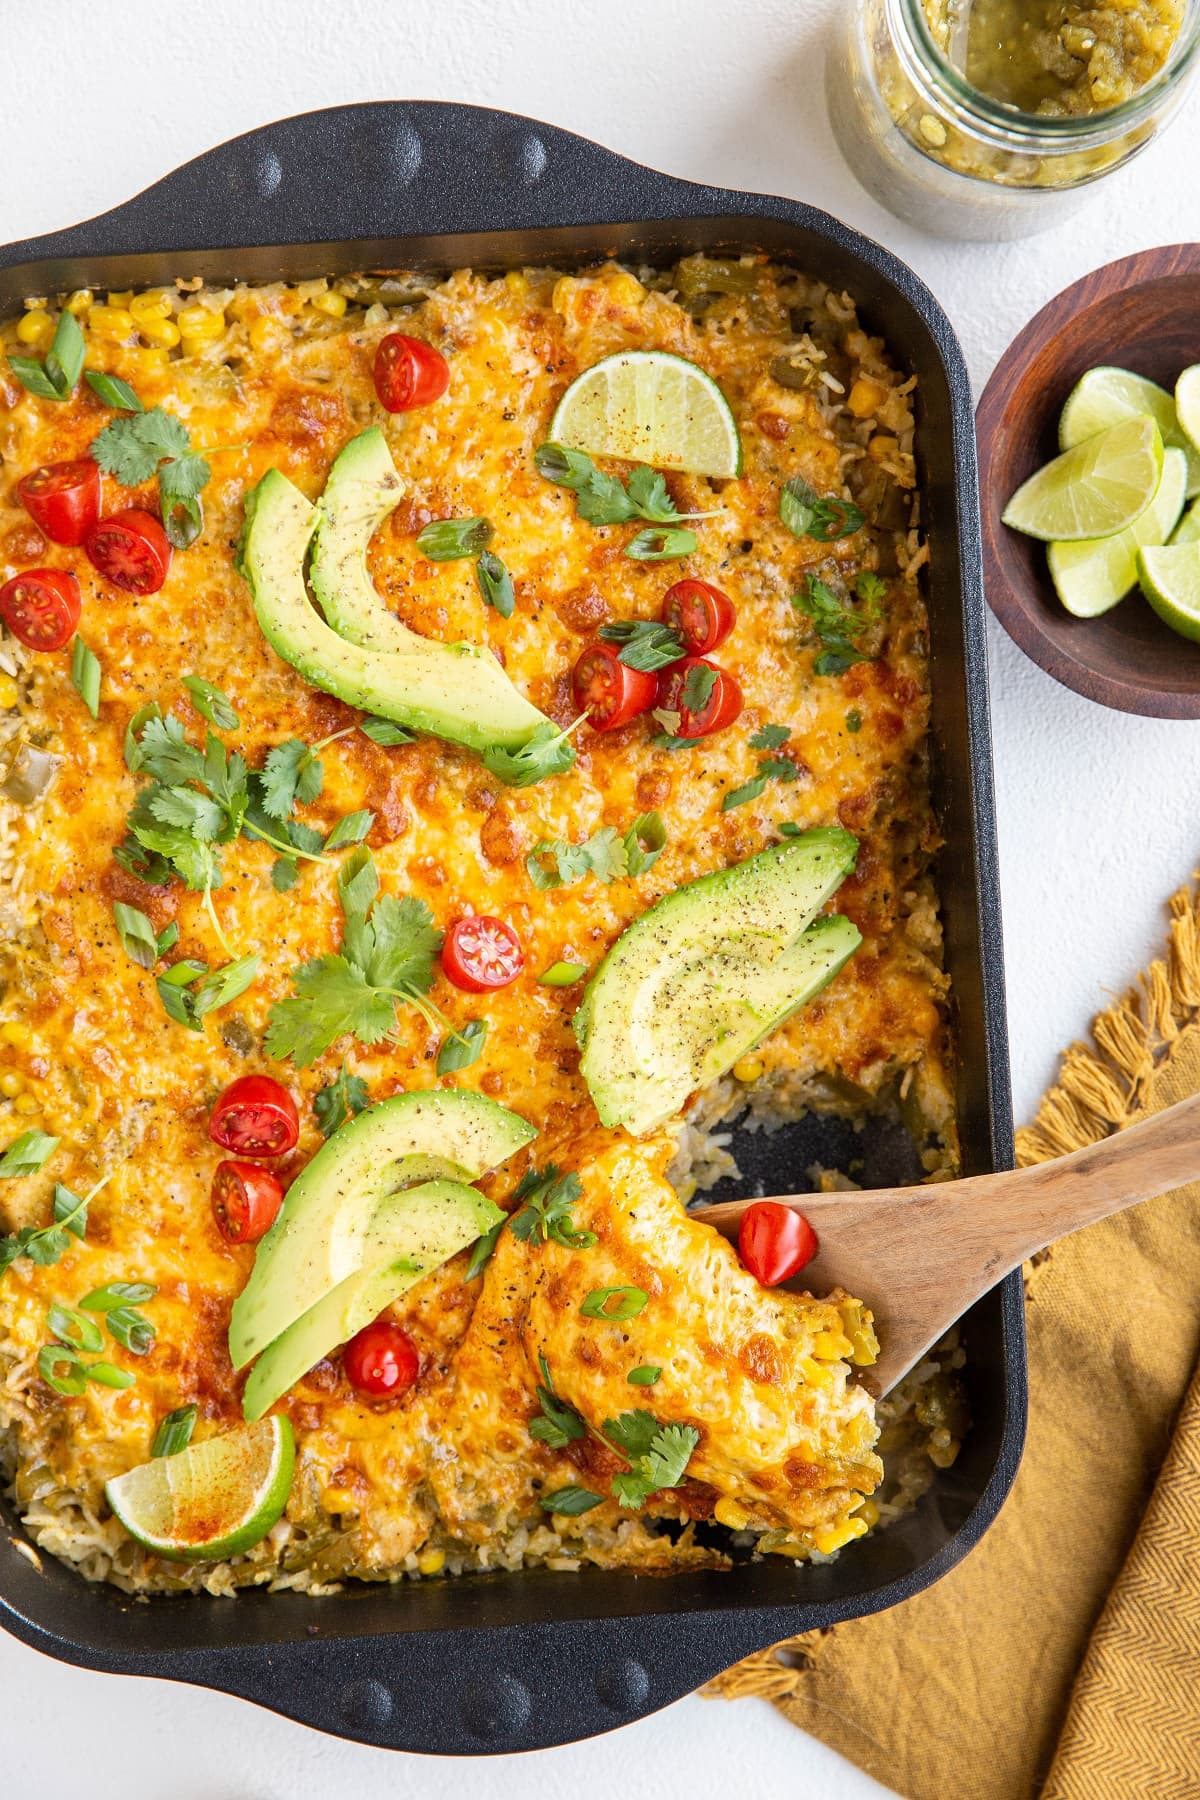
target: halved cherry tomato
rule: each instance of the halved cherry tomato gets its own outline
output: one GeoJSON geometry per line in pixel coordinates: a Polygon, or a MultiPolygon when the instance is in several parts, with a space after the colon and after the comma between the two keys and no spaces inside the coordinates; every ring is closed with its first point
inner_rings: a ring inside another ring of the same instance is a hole
{"type": "Polygon", "coordinates": [[[81,612],[80,590],[76,577],[69,571],[50,569],[30,569],[12,578],[0,586],[0,618],[22,643],[35,650],[56,650],[65,646],[74,634],[81,612]]]}
{"type": "Polygon", "coordinates": [[[688,578],[675,583],[663,598],[662,621],[676,631],[690,654],[706,656],[728,637],[734,626],[736,613],[733,603],[722,590],[706,582],[688,578]]]}
{"type": "Polygon", "coordinates": [[[479,915],[459,918],[446,931],[441,954],[443,971],[454,985],[469,992],[480,992],[505,987],[518,977],[524,966],[523,950],[516,932],[504,921],[493,916],[479,915]]]}
{"type": "Polygon", "coordinates": [[[658,679],[656,708],[679,713],[680,722],[677,735],[687,738],[700,738],[725,728],[737,718],[743,707],[743,694],[739,683],[730,673],[704,658],[688,656],[664,669],[658,679]],[[684,696],[688,677],[696,668],[713,671],[714,679],[707,699],[698,707],[686,706],[684,696]]]}
{"type": "Polygon", "coordinates": [[[277,1081],[266,1075],[249,1075],[236,1079],[223,1093],[214,1107],[209,1122],[209,1137],[222,1148],[237,1155],[253,1157],[269,1157],[284,1154],[296,1146],[299,1133],[297,1109],[291,1094],[277,1081]]]}
{"type": "Polygon", "coordinates": [[[249,1162],[224,1160],[217,1165],[211,1191],[212,1210],[220,1232],[228,1243],[256,1242],[263,1237],[275,1220],[283,1200],[283,1188],[277,1176],[270,1170],[249,1162]]]}
{"type": "Polygon", "coordinates": [[[764,1201],[751,1204],[742,1216],[739,1232],[739,1252],[743,1265],[764,1286],[778,1285],[798,1273],[816,1254],[818,1247],[817,1234],[803,1215],[776,1201],[764,1201]]]}
{"type": "Polygon", "coordinates": [[[17,485],[18,497],[39,527],[52,541],[65,546],[80,546],[99,517],[101,505],[101,473],[98,464],[88,456],[81,459],[42,466],[20,480],[17,485]]]}
{"type": "Polygon", "coordinates": [[[609,731],[623,725],[647,710],[654,704],[657,685],[655,674],[631,668],[620,660],[616,648],[604,642],[595,642],[586,648],[575,664],[572,677],[573,694],[577,707],[589,712],[589,723],[595,731],[609,731]]]}
{"type": "Polygon", "coordinates": [[[450,373],[447,361],[435,348],[424,341],[401,333],[390,333],[381,340],[376,352],[373,375],[376,392],[381,404],[390,412],[403,412],[427,405],[441,397],[449,385],[450,373]]]}
{"type": "Polygon", "coordinates": [[[140,595],[156,592],[163,586],[171,561],[171,547],[161,522],[142,508],[128,508],[99,520],[87,534],[84,545],[88,558],[99,573],[124,590],[140,595]]]}
{"type": "Polygon", "coordinates": [[[384,1320],[377,1320],[357,1333],[345,1346],[342,1353],[343,1369],[354,1387],[364,1394],[374,1397],[390,1396],[403,1392],[415,1383],[420,1373],[420,1357],[409,1335],[397,1324],[384,1320]]]}

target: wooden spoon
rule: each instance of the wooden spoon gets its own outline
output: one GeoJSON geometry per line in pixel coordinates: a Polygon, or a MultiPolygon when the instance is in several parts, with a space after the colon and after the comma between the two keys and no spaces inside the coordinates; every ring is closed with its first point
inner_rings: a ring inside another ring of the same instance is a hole
{"type": "MultiPolygon", "coordinates": [[[[882,1348],[879,1360],[864,1376],[864,1384],[878,1396],[885,1395],[972,1304],[1024,1260],[1062,1236],[1200,1177],[1200,1095],[1195,1095],[1140,1123],[1060,1159],[1026,1168],[931,1185],[881,1190],[778,1196],[778,1202],[806,1216],[818,1234],[819,1251],[793,1285],[819,1295],[839,1286],[871,1306],[882,1348]]],[[[753,1199],[696,1209],[692,1215],[735,1238],[742,1215],[753,1199]]]]}

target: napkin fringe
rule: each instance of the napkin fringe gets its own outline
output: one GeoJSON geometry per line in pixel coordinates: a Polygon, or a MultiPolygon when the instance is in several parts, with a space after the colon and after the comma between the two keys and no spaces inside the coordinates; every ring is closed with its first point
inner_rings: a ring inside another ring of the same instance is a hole
{"type": "MultiPolygon", "coordinates": [[[[1054,1159],[1103,1139],[1129,1123],[1141,1111],[1155,1070],[1174,1039],[1200,1015],[1200,894],[1187,885],[1172,896],[1166,958],[1153,960],[1132,989],[1092,1022],[1093,1048],[1077,1042],[1064,1051],[1058,1081],[1044,1095],[1033,1124],[1016,1132],[1016,1156],[1019,1167],[1054,1159]]],[[[820,1640],[829,1634],[829,1628],[766,1648],[713,1679],[701,1692],[710,1698],[757,1698],[780,1702],[799,1695],[815,1662],[820,1640]]],[[[1036,1280],[1053,1251],[1044,1253],[1037,1268],[1027,1271],[1027,1282],[1036,1280]]]]}

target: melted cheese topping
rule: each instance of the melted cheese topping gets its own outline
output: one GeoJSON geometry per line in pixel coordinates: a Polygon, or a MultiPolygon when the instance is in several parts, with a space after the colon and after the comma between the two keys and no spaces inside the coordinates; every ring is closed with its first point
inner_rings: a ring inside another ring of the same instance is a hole
{"type": "MultiPolygon", "coordinates": [[[[394,1309],[422,1351],[423,1379],[401,1402],[364,1403],[329,1358],[284,1403],[298,1432],[298,1472],[285,1524],[222,1579],[304,1581],[411,1570],[423,1544],[471,1564],[564,1556],[658,1568],[720,1555],[604,1507],[551,1529],[538,1502],[605,1447],[553,1454],[530,1437],[540,1356],[591,1427],[637,1404],[701,1432],[686,1487],[653,1500],[646,1516],[702,1517],[722,1500],[802,1555],[853,1536],[852,1510],[877,1479],[870,1402],[848,1375],[837,1304],[762,1291],[709,1229],[687,1219],[663,1178],[671,1134],[640,1144],[597,1129],[569,1021],[581,990],[539,986],[536,975],[559,959],[592,965],[656,897],[772,842],[778,823],[847,825],[861,840],[858,868],[835,902],[861,928],[865,943],[834,984],[755,1052],[756,1102],[792,1114],[805,1102],[865,1106],[903,1094],[918,1103],[933,1158],[953,1153],[939,940],[928,888],[925,625],[907,497],[913,485],[909,391],[841,296],[763,266],[749,298],[720,299],[699,317],[614,266],[579,276],[456,273],[408,310],[328,313],[326,283],[184,297],[220,322],[173,354],[144,342],[123,305],[83,312],[89,357],[183,420],[196,447],[215,445],[201,540],[176,556],[162,591],[137,599],[101,580],[80,552],[44,546],[16,500],[15,479],[38,464],[81,455],[109,415],[82,383],[68,406],[38,403],[0,374],[0,581],[33,562],[74,568],[83,589],[82,634],[103,665],[100,717],[92,721],[70,683],[68,654],[31,657],[30,727],[63,764],[44,804],[16,818],[24,929],[6,958],[0,1068],[20,1090],[0,1103],[0,1143],[31,1122],[63,1139],[51,1165],[0,1194],[0,1228],[45,1223],[53,1179],[81,1191],[107,1172],[83,1242],[49,1270],[20,1260],[0,1280],[0,1345],[22,1502],[49,1547],[136,1587],[196,1581],[140,1555],[103,1514],[102,1481],[145,1458],[159,1417],[195,1399],[203,1436],[241,1417],[225,1331],[254,1252],[223,1243],[210,1215],[209,1109],[228,1081],[258,1066],[269,1006],[289,992],[294,965],[337,946],[336,868],[308,865],[289,894],[271,887],[272,851],[243,839],[224,848],[215,908],[234,953],[261,953],[255,986],[196,1034],[172,1022],[113,929],[115,899],[179,925],[178,956],[225,961],[200,895],[139,884],[112,860],[137,788],[121,749],[130,717],[153,700],[203,736],[180,679],[193,672],[222,688],[240,719],[223,737],[255,766],[284,738],[333,738],[358,716],[306,683],[267,647],[232,561],[245,491],[274,465],[315,498],[339,449],[369,423],[384,427],[407,494],[372,542],[369,566],[385,602],[417,632],[487,644],[535,705],[568,723],[571,664],[605,619],[657,616],[664,590],[684,573],[719,584],[737,605],[737,628],[716,655],[743,683],[747,708],[734,726],[686,751],[655,748],[647,721],[579,738],[572,773],[523,790],[503,788],[470,752],[430,739],[387,750],[351,730],[323,749],[324,792],[299,815],[319,830],[364,806],[384,892],[419,895],[442,927],[469,910],[506,917],[524,945],[526,975],[501,993],[469,997],[439,979],[432,997],[454,1023],[486,1017],[488,1040],[475,1065],[438,1083],[435,1033],[412,1007],[401,1010],[394,1043],[342,1046],[375,1099],[411,1087],[476,1086],[537,1124],[536,1160],[580,1169],[586,1188],[577,1218],[600,1236],[593,1252],[520,1245],[507,1232],[482,1284],[464,1285],[461,1257],[394,1309]],[[687,563],[639,564],[621,553],[636,527],[595,528],[577,519],[573,495],[538,476],[531,457],[569,380],[604,354],[644,346],[692,358],[720,382],[744,435],[745,474],[724,484],[671,476],[679,510],[709,512],[687,563]],[[47,1305],[113,1279],[152,1280],[156,1341],[128,1389],[60,1399],[35,1377],[47,1305]],[[880,565],[889,583],[877,654],[833,678],[813,673],[820,646],[789,601],[808,570],[830,577],[880,565]],[[640,878],[537,891],[523,859],[539,838],[578,840],[651,810],[665,819],[667,848],[640,878]],[[381,413],[370,376],[378,339],[397,327],[436,343],[452,366],[446,398],[407,416],[381,413]],[[486,515],[517,594],[507,622],[483,605],[470,562],[430,563],[414,542],[427,521],[486,515]],[[792,537],[777,518],[779,484],[797,474],[825,493],[851,479],[872,528],[829,545],[792,537]],[[757,772],[749,735],[763,723],[787,724],[796,778],[725,814],[721,798],[757,772]],[[653,1300],[621,1328],[578,1316],[586,1291],[632,1279],[653,1300]],[[814,382],[804,391],[773,380],[769,363],[799,332],[796,309],[811,315],[814,382]],[[624,1378],[639,1361],[662,1364],[662,1382],[644,1391],[624,1378]]],[[[341,1064],[336,1050],[287,1080],[301,1103],[302,1137],[285,1175],[319,1145],[308,1100],[341,1064]]],[[[106,507],[155,501],[151,488],[131,498],[105,477],[106,507]]],[[[489,1184],[509,1193],[520,1166],[489,1184]]]]}

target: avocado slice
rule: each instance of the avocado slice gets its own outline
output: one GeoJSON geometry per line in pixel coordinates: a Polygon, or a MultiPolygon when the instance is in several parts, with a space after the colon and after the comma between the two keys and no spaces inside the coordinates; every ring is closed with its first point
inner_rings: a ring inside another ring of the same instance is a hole
{"type": "Polygon", "coordinates": [[[464,1089],[403,1093],[374,1105],[341,1127],[316,1154],[291,1185],[275,1223],[259,1244],[250,1278],[233,1306],[229,1338],[234,1367],[243,1367],[339,1285],[362,1269],[364,1250],[382,1201],[402,1190],[435,1179],[469,1182],[508,1159],[538,1135],[528,1122],[485,1097],[464,1089]]]}
{"type": "Polygon", "coordinates": [[[328,624],[343,638],[366,649],[393,652],[428,651],[430,643],[411,630],[389,610],[378,593],[367,569],[366,554],[370,539],[404,493],[404,484],[397,472],[382,431],[377,426],[359,434],[346,445],[332,465],[321,499],[309,568],[309,584],[328,624]]]}
{"type": "MultiPolygon", "coordinates": [[[[244,527],[236,565],[250,587],[260,628],[277,653],[313,685],[361,709],[480,751],[494,744],[513,751],[525,746],[539,726],[554,726],[517,691],[489,650],[467,643],[441,644],[396,626],[404,635],[388,647],[376,647],[381,628],[377,612],[387,613],[376,595],[363,631],[371,637],[371,646],[349,641],[324,621],[310,602],[304,582],[304,559],[322,513],[279,471],[272,468],[246,496],[244,527]]],[[[364,562],[379,489],[369,485],[358,503],[351,502],[352,482],[346,479],[335,496],[341,529],[327,536],[322,560],[326,584],[334,580],[333,570],[359,571],[359,586],[339,597],[338,618],[351,617],[371,589],[364,562]]]]}
{"type": "Polygon", "coordinates": [[[246,1419],[257,1420],[331,1349],[347,1341],[396,1299],[504,1218],[501,1210],[473,1188],[455,1181],[430,1181],[382,1200],[361,1239],[362,1267],[342,1281],[269,1344],[252,1369],[242,1399],[246,1419]]]}
{"type": "Polygon", "coordinates": [[[609,951],[586,990],[573,1024],[583,1053],[581,1067],[602,1122],[642,1136],[680,1111],[690,1093],[715,1079],[831,980],[862,941],[856,928],[842,916],[813,918],[854,867],[858,840],[839,828],[809,831],[669,893],[629,926],[609,951]]]}

